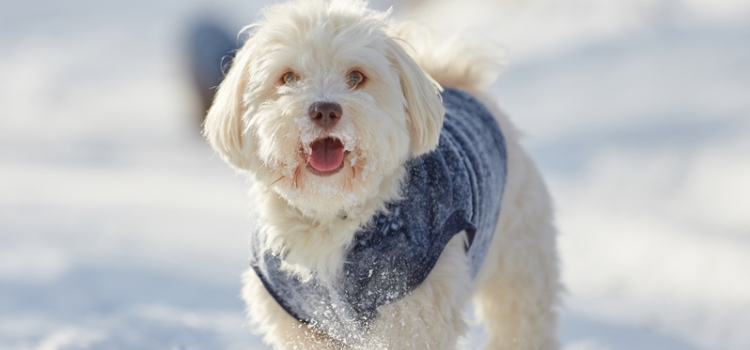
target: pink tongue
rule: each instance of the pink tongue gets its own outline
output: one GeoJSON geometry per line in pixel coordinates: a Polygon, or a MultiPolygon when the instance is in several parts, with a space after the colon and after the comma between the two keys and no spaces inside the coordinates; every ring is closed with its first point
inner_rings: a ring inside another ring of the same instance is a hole
{"type": "Polygon", "coordinates": [[[326,138],[314,142],[311,146],[312,150],[310,158],[310,165],[315,169],[319,171],[330,171],[339,167],[343,161],[344,151],[342,142],[340,140],[332,138],[326,138]]]}

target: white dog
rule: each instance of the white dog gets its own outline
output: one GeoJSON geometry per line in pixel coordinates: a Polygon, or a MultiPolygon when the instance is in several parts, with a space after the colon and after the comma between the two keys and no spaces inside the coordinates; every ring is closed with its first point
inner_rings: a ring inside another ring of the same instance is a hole
{"type": "Polygon", "coordinates": [[[251,240],[251,267],[244,275],[243,295],[250,320],[276,349],[454,349],[467,327],[464,312],[472,298],[488,333],[487,349],[557,349],[555,304],[560,289],[550,199],[537,169],[519,144],[517,131],[481,89],[493,81],[496,62],[483,46],[457,40],[437,48],[410,26],[393,24],[385,14],[368,9],[363,2],[304,0],[268,7],[262,20],[251,27],[251,36],[237,53],[232,66],[218,91],[205,123],[205,136],[226,162],[251,176],[257,221],[251,240]]]}

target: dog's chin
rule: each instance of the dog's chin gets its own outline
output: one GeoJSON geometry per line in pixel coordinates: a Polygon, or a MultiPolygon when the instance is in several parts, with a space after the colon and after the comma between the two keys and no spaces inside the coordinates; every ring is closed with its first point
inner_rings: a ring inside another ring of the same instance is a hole
{"type": "Polygon", "coordinates": [[[350,208],[357,206],[360,202],[357,193],[353,192],[345,185],[352,181],[346,178],[344,167],[319,174],[318,170],[312,169],[308,169],[312,167],[307,167],[302,171],[306,173],[303,177],[301,187],[295,190],[283,191],[280,193],[287,201],[291,206],[297,209],[306,216],[320,220],[335,219],[350,208]]]}
{"type": "Polygon", "coordinates": [[[380,182],[380,174],[375,173],[371,169],[363,170],[368,161],[355,151],[346,151],[331,162],[321,166],[321,162],[310,161],[310,156],[303,156],[307,162],[301,164],[295,176],[296,182],[283,183],[280,181],[273,186],[274,190],[285,199],[287,203],[301,211],[306,216],[321,220],[332,219],[340,217],[342,212],[348,212],[351,208],[359,206],[372,196],[375,191],[376,184],[380,182]]]}

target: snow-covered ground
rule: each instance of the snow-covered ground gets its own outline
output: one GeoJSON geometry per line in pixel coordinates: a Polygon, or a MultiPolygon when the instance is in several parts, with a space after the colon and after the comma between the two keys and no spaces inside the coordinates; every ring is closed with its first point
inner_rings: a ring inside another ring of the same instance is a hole
{"type": "MultiPolygon", "coordinates": [[[[0,1],[0,349],[119,348],[158,349],[266,348],[246,327],[238,294],[240,272],[246,267],[247,201],[244,181],[219,160],[197,135],[196,95],[189,83],[182,48],[187,25],[196,14],[212,15],[237,28],[253,20],[263,0],[67,1],[0,1]]],[[[563,275],[567,290],[559,335],[569,349],[749,349],[750,341],[750,217],[750,163],[750,2],[739,0],[506,0],[438,0],[396,5],[396,17],[419,19],[445,29],[472,26],[478,34],[504,43],[509,54],[508,66],[492,89],[507,112],[528,135],[525,144],[541,166],[556,201],[563,275]]],[[[481,333],[476,326],[468,344],[481,343],[481,333]]]]}

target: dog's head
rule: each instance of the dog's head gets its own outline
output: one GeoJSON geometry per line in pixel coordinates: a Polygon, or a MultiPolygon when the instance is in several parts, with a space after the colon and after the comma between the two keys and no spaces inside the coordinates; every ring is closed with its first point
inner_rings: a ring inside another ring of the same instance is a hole
{"type": "Polygon", "coordinates": [[[219,88],[205,123],[205,136],[226,161],[236,168],[250,172],[256,181],[273,190],[293,206],[313,215],[335,213],[360,204],[377,194],[384,179],[396,173],[407,159],[432,150],[437,145],[444,112],[437,84],[424,73],[389,32],[385,14],[368,9],[363,2],[305,0],[273,6],[265,11],[265,19],[251,27],[251,36],[237,53],[231,68],[219,88]]]}

